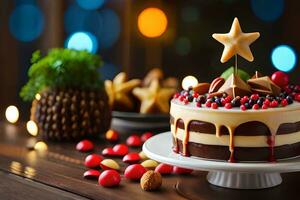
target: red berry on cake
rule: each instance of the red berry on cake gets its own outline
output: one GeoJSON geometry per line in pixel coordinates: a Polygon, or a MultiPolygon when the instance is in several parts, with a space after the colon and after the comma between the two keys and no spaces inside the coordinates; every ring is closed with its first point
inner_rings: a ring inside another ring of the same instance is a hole
{"type": "Polygon", "coordinates": [[[241,110],[245,111],[247,109],[245,105],[241,105],[240,108],[241,110]]]}
{"type": "Polygon", "coordinates": [[[299,102],[300,102],[300,93],[296,93],[298,94],[295,94],[294,99],[299,102]]]}
{"type": "Polygon", "coordinates": [[[216,103],[212,103],[211,105],[212,109],[218,109],[218,104],[216,103]]]}
{"type": "Polygon", "coordinates": [[[173,98],[176,99],[181,95],[179,94],[178,92],[174,94],[173,98]]]}
{"type": "Polygon", "coordinates": [[[226,109],[231,109],[232,108],[232,104],[230,103],[226,103],[225,106],[226,109]]]}
{"type": "Polygon", "coordinates": [[[288,85],[289,81],[289,78],[287,74],[281,71],[276,71],[278,72],[273,73],[271,77],[271,80],[277,85],[282,88],[283,88],[288,85]]]}
{"type": "Polygon", "coordinates": [[[285,99],[284,98],[281,102],[281,106],[284,107],[288,105],[288,101],[285,99]]]}
{"type": "Polygon", "coordinates": [[[205,104],[206,107],[211,107],[211,104],[213,104],[209,101],[208,100],[205,104]]]}
{"type": "Polygon", "coordinates": [[[267,104],[263,104],[262,107],[262,109],[268,109],[269,106],[267,104]]]}
{"type": "Polygon", "coordinates": [[[200,102],[196,102],[196,106],[199,107],[201,107],[201,103],[200,102]]]}
{"type": "Polygon", "coordinates": [[[252,107],[252,109],[256,109],[255,110],[259,109],[259,105],[258,104],[254,104],[252,107]]]}
{"type": "Polygon", "coordinates": [[[254,100],[258,100],[259,99],[259,95],[257,94],[252,94],[250,97],[250,99],[254,100]]]}
{"type": "Polygon", "coordinates": [[[273,108],[278,106],[278,102],[275,100],[273,100],[270,105],[272,108],[273,106],[273,108]]]}

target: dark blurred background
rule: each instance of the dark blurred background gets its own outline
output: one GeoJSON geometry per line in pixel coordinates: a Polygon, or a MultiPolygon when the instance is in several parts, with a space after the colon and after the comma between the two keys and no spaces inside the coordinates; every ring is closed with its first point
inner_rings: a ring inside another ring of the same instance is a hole
{"type": "Polygon", "coordinates": [[[217,76],[234,63],[233,59],[223,65],[219,62],[224,47],[211,38],[212,33],[218,32],[223,33],[228,32],[234,17],[238,17],[242,28],[244,32],[260,31],[261,36],[251,47],[255,60],[251,64],[240,57],[238,66],[251,74],[258,70],[264,74],[269,75],[274,71],[281,70],[289,73],[291,81],[299,82],[300,69],[298,63],[298,52],[300,52],[300,1],[293,0],[154,0],[15,0],[0,0],[0,113],[4,113],[4,109],[9,105],[13,104],[24,110],[29,110],[29,105],[21,101],[18,95],[20,88],[27,80],[27,71],[30,65],[30,58],[33,51],[40,49],[44,54],[49,49],[55,47],[84,48],[94,53],[101,55],[105,63],[100,72],[103,79],[110,79],[120,71],[127,71],[130,77],[141,77],[150,69],[154,67],[161,67],[167,75],[182,78],[187,75],[194,75],[201,81],[208,81],[217,76]],[[158,34],[154,37],[148,37],[149,31],[158,34]],[[151,26],[153,19],[156,27],[155,31],[151,26]],[[167,25],[165,29],[166,22],[164,16],[167,20],[167,25]],[[142,25],[138,27],[138,21],[142,25]]]}

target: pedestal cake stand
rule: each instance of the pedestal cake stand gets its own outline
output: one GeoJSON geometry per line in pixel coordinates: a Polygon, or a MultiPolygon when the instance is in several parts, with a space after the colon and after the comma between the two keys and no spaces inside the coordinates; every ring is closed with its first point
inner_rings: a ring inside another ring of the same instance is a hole
{"type": "Polygon", "coordinates": [[[248,162],[240,163],[230,163],[223,161],[210,160],[191,157],[185,157],[175,153],[172,150],[172,137],[171,132],[165,132],[152,137],[143,145],[143,150],[148,157],[157,161],[181,167],[198,170],[208,171],[207,180],[209,183],[221,187],[237,189],[260,189],[273,187],[282,184],[282,179],[280,173],[283,173],[300,171],[300,158],[295,158],[277,161],[276,163],[248,162]]]}

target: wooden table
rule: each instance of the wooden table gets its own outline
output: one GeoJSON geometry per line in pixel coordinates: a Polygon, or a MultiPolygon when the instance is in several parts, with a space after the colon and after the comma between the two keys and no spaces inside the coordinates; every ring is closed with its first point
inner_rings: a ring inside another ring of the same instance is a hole
{"type": "MultiPolygon", "coordinates": [[[[26,132],[24,124],[11,125],[5,122],[0,122],[0,199],[40,199],[44,200],[53,199],[142,199],[170,199],[175,200],[186,199],[185,197],[192,199],[253,199],[291,199],[298,194],[297,191],[300,180],[300,173],[283,174],[284,183],[280,186],[274,188],[262,190],[234,190],[221,188],[213,186],[207,183],[205,179],[206,172],[195,172],[191,175],[187,176],[181,176],[171,175],[163,178],[163,186],[160,191],[152,192],[145,192],[141,190],[139,183],[129,181],[123,178],[119,187],[113,188],[104,188],[98,185],[96,180],[87,180],[82,177],[84,171],[83,160],[87,154],[76,152],[74,143],[53,143],[47,142],[48,148],[47,152],[31,150],[27,147],[32,145],[38,139],[32,137],[26,132]]],[[[112,146],[112,144],[96,141],[95,143],[97,147],[96,152],[100,152],[105,147],[112,146]]],[[[117,159],[122,166],[122,171],[127,166],[117,159]]],[[[131,151],[140,151],[140,149],[131,149],[131,151]]]]}

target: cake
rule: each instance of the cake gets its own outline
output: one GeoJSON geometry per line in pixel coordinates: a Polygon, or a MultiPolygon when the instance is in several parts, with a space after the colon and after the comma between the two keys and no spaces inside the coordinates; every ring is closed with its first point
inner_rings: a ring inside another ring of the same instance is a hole
{"type": "MultiPolygon", "coordinates": [[[[296,157],[300,155],[300,85],[289,84],[288,75],[281,71],[276,72],[270,77],[257,72],[248,80],[243,79],[237,68],[237,63],[231,74],[225,78],[223,75],[215,79],[210,83],[201,83],[175,94],[171,101],[170,118],[173,147],[173,151],[184,156],[192,156],[200,158],[219,160],[225,160],[230,162],[245,161],[266,161],[273,162],[279,159],[284,159],[296,157]]],[[[259,33],[243,33],[238,22],[237,18],[235,18],[231,30],[228,34],[214,34],[213,37],[225,46],[221,62],[225,62],[233,56],[240,55],[249,61],[253,61],[253,57],[249,47],[250,44],[259,37],[259,33]]]]}

